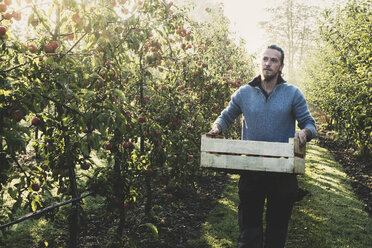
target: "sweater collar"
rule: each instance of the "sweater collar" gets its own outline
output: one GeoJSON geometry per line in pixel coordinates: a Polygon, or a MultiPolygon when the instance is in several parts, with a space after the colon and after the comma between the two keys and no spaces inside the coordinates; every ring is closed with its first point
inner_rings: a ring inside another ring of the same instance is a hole
{"type": "MultiPolygon", "coordinates": [[[[259,88],[261,85],[261,77],[259,74],[258,76],[254,78],[251,82],[247,83],[251,86],[254,87],[258,86],[259,88]]],[[[277,82],[277,84],[282,84],[287,82],[279,75],[277,82]]]]}

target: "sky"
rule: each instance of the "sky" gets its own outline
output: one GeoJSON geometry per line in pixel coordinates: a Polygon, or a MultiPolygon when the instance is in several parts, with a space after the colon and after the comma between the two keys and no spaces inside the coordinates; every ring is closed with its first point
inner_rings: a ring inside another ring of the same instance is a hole
{"type": "MultiPolygon", "coordinates": [[[[266,13],[265,8],[272,6],[276,3],[280,2],[280,0],[206,0],[213,3],[223,3],[224,7],[224,13],[226,17],[231,21],[230,26],[231,30],[235,32],[238,37],[242,37],[246,42],[246,49],[248,53],[259,53],[263,48],[267,46],[264,36],[264,31],[260,28],[258,22],[266,20],[266,13]]],[[[321,7],[323,7],[331,5],[333,1],[331,0],[308,0],[307,3],[311,3],[321,7]]]]}
{"type": "Polygon", "coordinates": [[[259,26],[259,21],[265,20],[265,8],[270,6],[271,0],[210,0],[211,2],[218,3],[223,3],[224,7],[224,13],[226,17],[230,20],[230,26],[231,30],[235,32],[238,37],[242,37],[246,42],[246,48],[249,53],[254,53],[260,51],[262,47],[264,42],[263,38],[264,34],[263,30],[259,26]]]}

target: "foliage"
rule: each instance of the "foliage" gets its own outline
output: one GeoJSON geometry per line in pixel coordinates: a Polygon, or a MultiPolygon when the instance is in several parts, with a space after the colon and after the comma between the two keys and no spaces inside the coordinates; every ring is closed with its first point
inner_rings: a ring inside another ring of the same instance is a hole
{"type": "Polygon", "coordinates": [[[371,8],[371,2],[363,0],[355,1],[350,0],[343,8],[326,10],[323,14],[323,19],[320,26],[320,39],[317,51],[312,59],[314,60],[308,71],[309,82],[307,91],[309,96],[309,101],[324,112],[329,116],[329,124],[343,137],[348,141],[351,146],[357,149],[364,155],[370,154],[372,147],[372,102],[371,57],[372,45],[370,33],[372,29],[371,8]]]}
{"type": "MultiPolygon", "coordinates": [[[[6,27],[5,35],[1,33],[0,122],[0,151],[1,165],[0,184],[4,189],[1,193],[3,223],[14,219],[14,211],[28,205],[33,211],[47,206],[52,200],[56,201],[80,195],[83,191],[90,190],[105,197],[107,212],[113,213],[110,218],[120,217],[115,243],[120,242],[126,213],[135,207],[138,197],[146,198],[145,208],[150,228],[153,192],[152,188],[164,184],[171,193],[183,193],[185,188],[194,187],[194,177],[198,172],[200,134],[208,131],[212,122],[227,103],[232,92],[243,83],[243,78],[250,78],[254,72],[251,59],[244,54],[244,49],[232,42],[227,22],[220,9],[207,9],[203,12],[219,22],[197,23],[189,18],[187,10],[159,0],[143,1],[60,1],[54,0],[46,9],[43,1],[29,1],[22,7],[30,11],[24,28],[28,34],[23,37],[19,25],[19,16],[11,13],[12,6],[4,13],[0,28],[6,27]]],[[[69,213],[70,231],[70,247],[76,246],[79,223],[83,218],[80,206],[76,202],[69,213]]]]}

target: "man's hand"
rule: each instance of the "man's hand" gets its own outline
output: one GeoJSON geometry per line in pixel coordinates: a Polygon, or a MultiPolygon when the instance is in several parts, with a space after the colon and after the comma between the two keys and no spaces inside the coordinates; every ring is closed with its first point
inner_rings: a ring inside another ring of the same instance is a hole
{"type": "Polygon", "coordinates": [[[213,128],[207,133],[213,135],[217,135],[221,133],[222,131],[222,129],[220,125],[219,124],[215,124],[211,127],[213,128]]]}
{"type": "Polygon", "coordinates": [[[308,129],[304,129],[300,130],[301,131],[295,133],[295,138],[298,138],[299,139],[299,143],[302,148],[310,138],[311,136],[311,131],[308,129]]]}

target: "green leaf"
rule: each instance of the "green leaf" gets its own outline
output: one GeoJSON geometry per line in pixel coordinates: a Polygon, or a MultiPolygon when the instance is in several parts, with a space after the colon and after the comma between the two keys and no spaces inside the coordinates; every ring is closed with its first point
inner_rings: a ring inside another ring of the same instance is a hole
{"type": "Polygon", "coordinates": [[[8,189],[8,194],[14,199],[18,198],[17,197],[17,190],[14,190],[11,188],[8,189]]]}
{"type": "Polygon", "coordinates": [[[119,89],[115,89],[114,92],[120,97],[123,102],[125,101],[125,97],[124,93],[120,90],[119,89]]]}
{"type": "Polygon", "coordinates": [[[154,236],[154,237],[157,241],[158,237],[158,230],[155,225],[154,225],[151,223],[145,223],[144,225],[148,227],[152,232],[154,236]]]}
{"type": "Polygon", "coordinates": [[[37,209],[37,205],[35,200],[32,200],[31,205],[32,210],[34,213],[37,209]]]}
{"type": "Polygon", "coordinates": [[[86,156],[89,156],[89,151],[88,144],[86,142],[82,142],[81,145],[81,149],[82,153],[86,156]]]}

